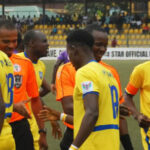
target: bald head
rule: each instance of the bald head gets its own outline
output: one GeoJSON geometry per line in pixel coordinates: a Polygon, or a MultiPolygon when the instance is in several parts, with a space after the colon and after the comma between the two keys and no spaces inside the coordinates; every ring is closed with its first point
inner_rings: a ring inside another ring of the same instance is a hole
{"type": "Polygon", "coordinates": [[[26,32],[24,36],[24,45],[25,47],[29,47],[30,42],[34,41],[41,38],[41,37],[45,37],[45,34],[37,30],[30,30],[26,32]]]}
{"type": "Polygon", "coordinates": [[[47,55],[48,46],[46,35],[44,33],[37,30],[31,30],[29,31],[28,31],[25,33],[24,40],[25,51],[28,51],[29,54],[30,52],[29,56],[32,52],[32,55],[34,55],[38,57],[39,58],[47,55]]]}

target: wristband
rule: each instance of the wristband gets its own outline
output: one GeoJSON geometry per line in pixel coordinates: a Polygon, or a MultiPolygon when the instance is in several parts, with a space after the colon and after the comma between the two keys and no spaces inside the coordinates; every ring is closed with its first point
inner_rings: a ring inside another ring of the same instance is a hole
{"type": "Polygon", "coordinates": [[[60,118],[60,120],[64,122],[66,119],[67,115],[65,113],[61,113],[60,118]]]}
{"type": "Polygon", "coordinates": [[[78,147],[74,146],[76,145],[71,144],[71,147],[70,145],[69,150],[78,150],[78,147]]]}
{"type": "Polygon", "coordinates": [[[45,128],[44,129],[40,129],[39,132],[40,134],[41,132],[46,134],[47,132],[45,128]]]}

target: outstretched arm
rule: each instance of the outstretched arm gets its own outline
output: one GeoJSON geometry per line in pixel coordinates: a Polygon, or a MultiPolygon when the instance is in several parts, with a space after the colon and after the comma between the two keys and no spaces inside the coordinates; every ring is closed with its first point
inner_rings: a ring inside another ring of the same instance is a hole
{"type": "MultiPolygon", "coordinates": [[[[39,97],[34,97],[36,98],[32,98],[31,101],[32,110],[36,119],[39,129],[39,131],[43,131],[44,127],[44,122],[40,119],[39,118],[38,116],[37,116],[40,111],[41,109],[42,111],[42,104],[39,97]]],[[[48,146],[46,140],[46,133],[44,132],[40,132],[40,138],[39,142],[41,150],[43,148],[45,150],[49,149],[48,148],[48,146]]]]}
{"type": "Polygon", "coordinates": [[[71,115],[65,114],[58,111],[50,108],[46,106],[43,106],[43,110],[41,110],[39,114],[38,113],[39,118],[43,120],[44,121],[54,121],[61,120],[66,122],[70,124],[73,124],[73,116],[71,115]]]}
{"type": "Polygon", "coordinates": [[[133,100],[133,95],[131,95],[127,93],[125,93],[124,96],[125,101],[124,104],[128,107],[129,107],[130,110],[132,115],[137,121],[140,127],[144,128],[148,128],[150,125],[150,118],[149,118],[143,114],[138,111],[133,100]]]}

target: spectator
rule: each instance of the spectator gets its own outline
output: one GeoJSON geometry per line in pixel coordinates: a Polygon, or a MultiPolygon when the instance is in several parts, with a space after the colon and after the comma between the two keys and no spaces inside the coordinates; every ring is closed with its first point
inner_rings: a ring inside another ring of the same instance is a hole
{"type": "Polygon", "coordinates": [[[119,46],[117,42],[116,38],[115,36],[111,43],[111,46],[114,47],[119,46]]]}
{"type": "Polygon", "coordinates": [[[143,27],[143,34],[148,34],[149,32],[149,28],[147,24],[143,27]]]}
{"type": "Polygon", "coordinates": [[[108,35],[109,33],[110,27],[109,29],[108,23],[105,28],[105,30],[107,33],[108,35]]]}
{"type": "Polygon", "coordinates": [[[55,25],[54,28],[52,30],[51,34],[54,35],[57,33],[57,29],[55,25]]]}

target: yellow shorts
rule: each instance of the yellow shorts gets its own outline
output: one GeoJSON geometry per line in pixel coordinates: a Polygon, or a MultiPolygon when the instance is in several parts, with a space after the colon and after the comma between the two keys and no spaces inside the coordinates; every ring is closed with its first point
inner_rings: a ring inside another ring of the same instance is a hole
{"type": "Polygon", "coordinates": [[[5,118],[2,130],[0,136],[0,150],[15,150],[16,149],[15,142],[15,141],[12,134],[12,129],[7,120],[5,118]]]}
{"type": "Polygon", "coordinates": [[[32,112],[31,117],[33,118],[29,119],[28,120],[28,121],[30,125],[30,127],[32,134],[34,142],[34,148],[35,150],[39,150],[40,149],[39,144],[39,140],[40,136],[39,133],[39,129],[35,118],[32,112]]]}
{"type": "Polygon", "coordinates": [[[148,131],[148,129],[145,129],[141,128],[141,130],[142,142],[144,150],[149,150],[150,148],[150,127],[148,131]]]}
{"type": "Polygon", "coordinates": [[[16,150],[15,143],[15,139],[14,141],[13,135],[8,135],[4,136],[0,136],[0,150],[16,150]]]}

